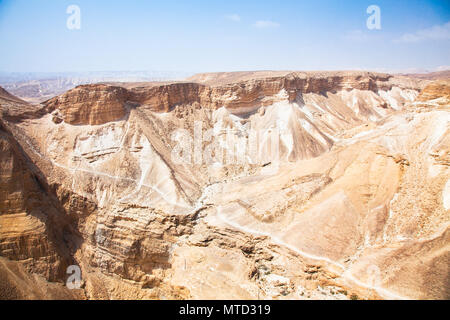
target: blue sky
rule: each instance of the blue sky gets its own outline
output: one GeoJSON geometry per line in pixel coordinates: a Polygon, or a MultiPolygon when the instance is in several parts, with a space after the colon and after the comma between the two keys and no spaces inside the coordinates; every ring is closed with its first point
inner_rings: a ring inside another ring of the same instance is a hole
{"type": "Polygon", "coordinates": [[[53,72],[76,71],[160,70],[194,72],[252,70],[312,70],[367,69],[384,71],[424,69],[434,70],[440,66],[450,66],[450,1],[381,0],[247,1],[226,0],[156,1],[132,0],[124,1],[108,0],[0,0],[0,71],[13,72],[53,72]],[[369,30],[366,26],[367,14],[366,9],[373,4],[381,8],[381,30],[369,30]],[[69,16],[66,12],[67,6],[78,5],[81,11],[81,30],[70,30],[65,26],[69,16]]]}

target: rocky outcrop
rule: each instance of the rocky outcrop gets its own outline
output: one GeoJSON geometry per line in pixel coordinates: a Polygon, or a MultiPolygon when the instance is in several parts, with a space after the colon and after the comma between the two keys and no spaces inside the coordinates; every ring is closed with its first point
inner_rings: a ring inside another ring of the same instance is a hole
{"type": "Polygon", "coordinates": [[[22,261],[28,270],[41,274],[48,280],[53,281],[62,280],[67,265],[71,259],[63,240],[63,234],[70,224],[61,211],[54,204],[55,200],[48,196],[48,188],[45,178],[36,166],[31,161],[21,146],[15,139],[4,123],[0,122],[0,156],[1,160],[0,177],[0,255],[14,261],[22,261]]]}
{"type": "Polygon", "coordinates": [[[17,122],[25,119],[38,118],[43,116],[46,112],[45,107],[30,104],[12,95],[1,87],[0,88],[0,117],[7,119],[9,121],[17,122]]]}
{"type": "Polygon", "coordinates": [[[450,80],[441,80],[439,81],[435,81],[427,85],[420,93],[417,100],[423,102],[427,102],[436,103],[439,105],[446,105],[450,104],[450,80]]]}
{"type": "Polygon", "coordinates": [[[86,124],[97,125],[121,119],[126,115],[126,110],[125,103],[128,99],[128,92],[124,88],[104,85],[83,85],[75,88],[60,96],[54,98],[44,103],[50,112],[57,110],[55,115],[56,119],[60,116],[67,123],[74,125],[86,124]]]}
{"type": "Polygon", "coordinates": [[[26,102],[22,100],[11,94],[3,88],[1,86],[0,88],[0,99],[4,100],[21,104],[26,104],[26,102]]]}

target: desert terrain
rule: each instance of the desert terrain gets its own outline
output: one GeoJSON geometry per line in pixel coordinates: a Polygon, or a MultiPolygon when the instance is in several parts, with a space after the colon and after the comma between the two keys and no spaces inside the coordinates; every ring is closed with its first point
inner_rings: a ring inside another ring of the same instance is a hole
{"type": "Polygon", "coordinates": [[[450,299],[450,81],[448,74],[400,75],[358,71],[308,72],[279,71],[198,74],[180,81],[150,82],[109,82],[81,85],[55,95],[37,95],[18,90],[19,96],[0,88],[0,299],[438,299],[450,299]],[[80,288],[71,289],[66,284],[68,266],[79,266],[82,275],[80,288]]]}

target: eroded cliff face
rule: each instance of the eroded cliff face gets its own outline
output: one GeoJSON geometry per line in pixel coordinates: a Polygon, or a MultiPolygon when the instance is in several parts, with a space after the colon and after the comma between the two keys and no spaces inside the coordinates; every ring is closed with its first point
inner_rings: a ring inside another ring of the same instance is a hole
{"type": "MultiPolygon", "coordinates": [[[[119,120],[124,117],[126,111],[125,102],[129,102],[133,106],[139,105],[155,112],[168,112],[179,106],[191,105],[195,103],[200,104],[203,108],[218,109],[225,106],[232,113],[244,115],[250,113],[263,106],[268,106],[281,101],[295,102],[299,96],[310,93],[314,94],[331,93],[356,90],[374,92],[375,94],[384,93],[401,89],[408,97],[402,96],[397,92],[396,100],[403,102],[410,100],[410,95],[421,88],[421,82],[408,79],[396,78],[386,74],[381,74],[358,72],[346,73],[289,73],[283,76],[258,79],[242,80],[238,78],[232,83],[225,82],[218,85],[213,81],[203,80],[201,75],[190,79],[194,82],[185,82],[165,84],[160,85],[153,83],[147,86],[137,86],[126,89],[121,87],[97,84],[80,86],[67,92],[44,103],[50,112],[56,110],[60,112],[64,121],[71,124],[101,124],[119,120]]],[[[378,101],[385,107],[385,102],[378,101]]]]}
{"type": "Polygon", "coordinates": [[[55,121],[59,121],[63,120],[67,123],[74,125],[81,125],[86,124],[93,125],[102,124],[118,120],[124,117],[126,113],[125,103],[128,99],[128,92],[123,88],[104,85],[96,85],[89,85],[79,86],[65,93],[46,102],[46,106],[50,112],[56,110],[54,117],[55,121]]]}
{"type": "Polygon", "coordinates": [[[419,101],[426,102],[429,104],[440,105],[445,106],[450,103],[450,80],[441,80],[439,81],[435,81],[427,85],[421,92],[417,100],[419,101]]]}
{"type": "MultiPolygon", "coordinates": [[[[38,267],[16,272],[23,274],[39,274],[52,283],[65,282],[65,266],[75,264],[82,268],[83,287],[77,292],[60,285],[49,292],[29,294],[28,298],[59,295],[70,298],[128,299],[243,298],[345,299],[353,295],[363,298],[448,298],[449,220],[449,104],[435,102],[443,88],[439,87],[427,101],[431,84],[416,98],[427,83],[380,74],[350,73],[217,74],[196,76],[187,82],[158,85],[84,85],[46,102],[43,107],[26,105],[26,113],[17,112],[18,107],[2,100],[3,126],[0,206],[0,252],[5,270],[31,265],[38,267]],[[266,131],[277,132],[276,149],[273,140],[264,138],[251,145],[251,135],[266,131]],[[191,157],[177,162],[173,155],[181,146],[184,153],[192,151],[191,157]],[[193,141],[181,140],[173,133],[182,128],[193,141]],[[251,148],[262,161],[248,161],[251,148]]],[[[19,285],[12,280],[6,289],[19,285]]]]}
{"type": "Polygon", "coordinates": [[[55,282],[65,278],[67,267],[75,262],[71,254],[75,249],[76,241],[67,237],[76,225],[64,209],[60,208],[61,201],[53,196],[49,189],[46,178],[28,156],[26,152],[14,137],[6,124],[0,119],[0,256],[0,299],[59,299],[63,298],[76,299],[84,297],[83,293],[78,290],[71,292],[55,282]]]}

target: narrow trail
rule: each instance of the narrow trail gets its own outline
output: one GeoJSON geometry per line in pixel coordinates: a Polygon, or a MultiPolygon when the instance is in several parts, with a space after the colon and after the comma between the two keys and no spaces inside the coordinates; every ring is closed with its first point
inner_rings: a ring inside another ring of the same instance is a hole
{"type": "Polygon", "coordinates": [[[302,256],[313,260],[322,261],[326,262],[332,265],[337,267],[342,270],[341,277],[351,281],[359,286],[376,291],[381,297],[388,299],[407,300],[411,298],[401,296],[386,289],[381,287],[377,286],[370,285],[361,281],[351,274],[350,270],[340,263],[323,256],[319,256],[305,252],[299,249],[292,245],[285,242],[279,238],[268,233],[255,230],[249,228],[228,220],[222,213],[222,207],[218,205],[217,212],[217,217],[221,220],[226,224],[236,229],[245,233],[253,234],[259,236],[264,236],[269,238],[275,243],[279,245],[287,248],[302,256]]]}

